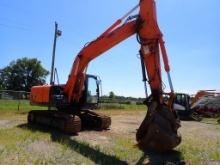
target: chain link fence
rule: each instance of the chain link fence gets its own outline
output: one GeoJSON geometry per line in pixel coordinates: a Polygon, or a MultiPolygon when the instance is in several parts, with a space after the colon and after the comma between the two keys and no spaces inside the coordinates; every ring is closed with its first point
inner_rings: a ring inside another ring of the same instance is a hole
{"type": "MultiPolygon", "coordinates": [[[[29,101],[30,93],[30,92],[21,91],[5,90],[0,90],[0,111],[11,111],[9,110],[16,111],[24,111],[37,110],[41,110],[48,109],[48,107],[44,106],[30,105],[29,101]]],[[[140,99],[130,98],[124,98],[126,97],[120,98],[113,98],[105,97],[101,96],[99,102],[99,109],[145,109],[145,105],[143,105],[143,99],[139,98],[140,99]]]]}
{"type": "Polygon", "coordinates": [[[19,111],[22,106],[30,105],[29,104],[29,102],[30,92],[21,91],[5,90],[0,90],[0,110],[17,110],[19,111]]]}
{"type": "Polygon", "coordinates": [[[104,96],[100,97],[99,104],[99,109],[144,109],[145,107],[144,103],[143,105],[144,99],[142,98],[120,97],[121,96],[114,98],[110,98],[105,96],[103,97],[104,96]]]}

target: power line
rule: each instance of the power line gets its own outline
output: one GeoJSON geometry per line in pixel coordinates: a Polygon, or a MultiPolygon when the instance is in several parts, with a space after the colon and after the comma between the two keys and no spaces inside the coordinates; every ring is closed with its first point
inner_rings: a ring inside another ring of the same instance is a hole
{"type": "Polygon", "coordinates": [[[10,25],[2,23],[0,23],[0,26],[7,28],[13,28],[14,29],[26,31],[29,30],[28,28],[16,25],[10,25]]]}
{"type": "MultiPolygon", "coordinates": [[[[17,24],[18,22],[17,20],[12,20],[14,19],[9,18],[2,16],[4,17],[0,16],[0,21],[2,21],[6,23],[6,24],[10,23],[8,24],[17,24]]],[[[26,25],[19,22],[19,25],[20,26],[24,26],[26,25]]]]}

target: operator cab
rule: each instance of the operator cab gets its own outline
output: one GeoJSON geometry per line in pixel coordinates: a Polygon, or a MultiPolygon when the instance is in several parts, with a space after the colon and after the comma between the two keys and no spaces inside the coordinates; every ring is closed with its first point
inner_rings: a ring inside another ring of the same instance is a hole
{"type": "MultiPolygon", "coordinates": [[[[98,106],[99,99],[99,95],[100,91],[99,88],[101,81],[98,76],[92,75],[86,75],[85,81],[84,84],[84,90],[79,102],[68,103],[67,97],[66,96],[63,91],[64,87],[64,85],[57,85],[49,86],[50,94],[50,102],[48,101],[44,104],[39,104],[48,106],[49,105],[52,107],[56,107],[57,109],[62,111],[63,110],[72,111],[80,109],[96,109],[98,106]]],[[[40,92],[34,92],[38,94],[40,92]]],[[[35,104],[37,103],[35,102],[34,102],[35,104]]]]}
{"type": "Polygon", "coordinates": [[[176,96],[174,102],[173,107],[177,112],[180,117],[183,116],[187,116],[191,114],[190,104],[191,100],[190,96],[188,94],[180,93],[176,93],[176,96]]]}
{"type": "Polygon", "coordinates": [[[98,106],[100,91],[99,86],[100,88],[101,82],[101,81],[99,77],[94,75],[86,75],[85,85],[85,89],[83,95],[81,99],[82,103],[81,101],[82,105],[81,103],[83,109],[96,109],[98,106]]]}

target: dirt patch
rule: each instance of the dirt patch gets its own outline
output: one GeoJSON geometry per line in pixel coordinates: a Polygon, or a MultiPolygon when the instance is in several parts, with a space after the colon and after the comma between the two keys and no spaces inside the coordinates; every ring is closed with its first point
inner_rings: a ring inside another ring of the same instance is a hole
{"type": "Polygon", "coordinates": [[[83,141],[88,143],[94,146],[98,145],[102,144],[100,145],[108,146],[110,143],[111,142],[107,132],[103,131],[102,132],[98,131],[82,131],[84,132],[80,132],[78,136],[74,136],[70,138],[73,139],[83,141]]]}
{"type": "Polygon", "coordinates": [[[85,141],[93,145],[110,145],[111,141],[112,138],[122,136],[135,138],[135,133],[143,119],[145,114],[143,111],[143,114],[135,115],[128,115],[119,113],[119,115],[114,114],[114,115],[111,116],[112,122],[110,129],[105,131],[83,131],[79,133],[79,136],[71,137],[74,139],[78,140],[85,141]]]}
{"type": "MultiPolygon", "coordinates": [[[[121,137],[119,136],[129,137],[135,141],[135,136],[137,128],[138,129],[146,114],[147,113],[143,111],[143,112],[134,113],[130,112],[128,112],[128,114],[121,112],[118,115],[115,113],[111,116],[112,122],[110,130],[100,132],[98,131],[84,131],[79,133],[79,136],[73,137],[74,139],[85,141],[93,145],[110,145],[111,143],[111,139],[114,137],[121,137]]],[[[210,137],[220,138],[220,133],[219,131],[215,131],[212,124],[208,124],[199,122],[191,121],[182,121],[181,124],[180,132],[182,135],[184,141],[184,138],[189,136],[193,136],[196,134],[197,137],[209,138],[210,137]]]]}
{"type": "Polygon", "coordinates": [[[112,121],[111,132],[114,134],[119,134],[129,136],[133,136],[136,131],[139,127],[145,115],[143,112],[143,115],[134,115],[130,116],[122,115],[114,116],[112,117],[112,121]]]}
{"type": "Polygon", "coordinates": [[[207,164],[210,165],[220,165],[220,162],[216,161],[208,161],[207,164]]]}
{"type": "Polygon", "coordinates": [[[30,153],[35,155],[36,153],[38,156],[47,157],[48,157],[55,154],[56,152],[60,152],[58,151],[57,150],[57,146],[54,144],[48,141],[40,140],[35,140],[35,141],[31,143],[26,145],[24,149],[30,153]]]}
{"type": "Polygon", "coordinates": [[[24,123],[24,120],[0,120],[0,129],[5,129],[12,128],[20,124],[24,123]]]}
{"type": "Polygon", "coordinates": [[[213,124],[209,124],[200,122],[190,121],[183,121],[181,122],[182,126],[180,129],[181,132],[184,132],[183,136],[191,135],[191,136],[196,134],[197,137],[213,137],[220,138],[220,133],[219,131],[215,131],[214,127],[213,129],[213,124]]]}

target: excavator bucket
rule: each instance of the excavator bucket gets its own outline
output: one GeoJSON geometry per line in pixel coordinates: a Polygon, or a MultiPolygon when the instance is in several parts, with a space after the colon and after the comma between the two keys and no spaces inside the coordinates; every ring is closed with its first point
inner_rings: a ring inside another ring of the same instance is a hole
{"type": "Polygon", "coordinates": [[[159,105],[155,102],[153,102],[148,108],[148,109],[147,113],[136,134],[136,139],[138,143],[138,147],[142,150],[146,151],[147,150],[153,150],[161,152],[165,152],[171,150],[181,143],[181,136],[178,131],[178,129],[180,126],[180,121],[177,116],[175,112],[176,111],[171,111],[167,106],[163,105],[159,105]]]}

